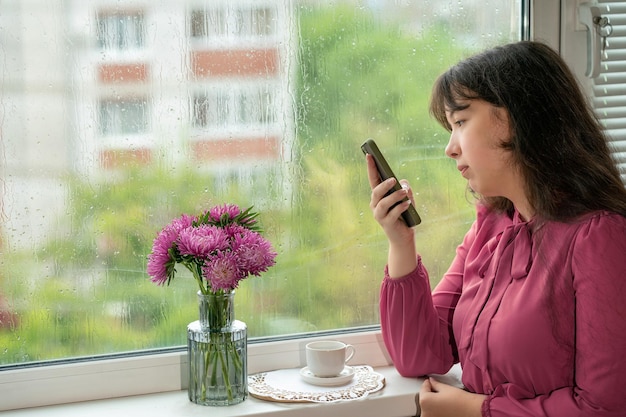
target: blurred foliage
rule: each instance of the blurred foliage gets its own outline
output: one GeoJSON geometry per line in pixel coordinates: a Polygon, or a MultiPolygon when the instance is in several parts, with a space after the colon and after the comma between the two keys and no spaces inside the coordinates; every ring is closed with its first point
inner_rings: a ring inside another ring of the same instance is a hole
{"type": "Polygon", "coordinates": [[[18,320],[0,332],[0,363],[15,363],[186,344],[186,325],[197,318],[195,281],[181,273],[168,289],[152,285],[145,271],[146,259],[157,231],[181,213],[198,213],[210,206],[226,202],[261,207],[260,223],[279,253],[276,266],[262,277],[243,280],[236,296],[236,317],[248,324],[250,337],[378,324],[378,292],[386,257],[386,238],[369,213],[369,190],[364,159],[358,146],[368,137],[374,137],[399,176],[410,179],[424,223],[417,229],[419,249],[435,283],[446,270],[474,212],[465,198],[464,183],[442,153],[448,137],[429,117],[427,108],[430,89],[435,77],[464,53],[436,26],[417,37],[404,33],[391,23],[381,23],[374,15],[339,5],[332,8],[300,8],[297,89],[294,94],[297,113],[295,167],[286,181],[257,174],[252,185],[271,193],[260,201],[258,193],[246,193],[237,182],[218,186],[212,175],[183,167],[168,170],[157,163],[149,167],[129,168],[104,182],[93,183],[83,178],[68,178],[68,214],[59,220],[59,232],[36,253],[10,257],[2,263],[4,294],[12,294],[11,305],[18,313],[18,320]],[[285,181],[294,191],[288,208],[275,202],[285,181]]]}

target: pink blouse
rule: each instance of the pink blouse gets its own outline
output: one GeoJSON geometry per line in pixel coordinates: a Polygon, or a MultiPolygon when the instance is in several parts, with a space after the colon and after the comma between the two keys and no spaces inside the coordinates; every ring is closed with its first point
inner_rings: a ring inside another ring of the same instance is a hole
{"type": "Polygon", "coordinates": [[[398,371],[405,376],[421,376],[432,373],[445,373],[459,360],[463,370],[462,380],[468,391],[489,395],[483,406],[483,416],[529,417],[626,416],[626,217],[606,212],[596,212],[571,223],[548,222],[539,224],[491,212],[481,206],[476,220],[460,245],[450,268],[431,294],[427,271],[419,260],[417,269],[403,278],[390,279],[386,271],[381,290],[380,310],[383,339],[398,371]]]}

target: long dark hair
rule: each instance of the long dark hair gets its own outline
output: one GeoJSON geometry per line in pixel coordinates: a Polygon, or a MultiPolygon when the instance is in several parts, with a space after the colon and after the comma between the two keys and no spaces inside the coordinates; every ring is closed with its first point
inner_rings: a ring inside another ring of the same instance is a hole
{"type": "MultiPolygon", "coordinates": [[[[507,110],[510,122],[510,140],[502,144],[503,148],[508,149],[525,180],[526,194],[537,215],[547,220],[567,221],[590,211],[607,210],[626,215],[626,191],[611,155],[603,129],[595,116],[573,74],[558,54],[548,46],[538,42],[523,41],[491,49],[462,61],[440,76],[434,86],[430,106],[431,113],[446,129],[451,130],[446,118],[445,109],[457,109],[459,100],[479,99],[507,110]]],[[[512,203],[504,197],[481,198],[492,209],[510,212],[513,208],[512,203]]]]}

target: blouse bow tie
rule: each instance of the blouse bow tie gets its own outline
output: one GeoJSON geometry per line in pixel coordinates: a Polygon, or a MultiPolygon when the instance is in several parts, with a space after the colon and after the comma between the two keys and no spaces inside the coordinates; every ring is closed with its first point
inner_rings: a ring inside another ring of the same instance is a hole
{"type": "Polygon", "coordinates": [[[527,276],[532,264],[532,237],[529,225],[526,223],[518,223],[509,226],[487,243],[484,249],[484,260],[478,270],[480,277],[484,278],[490,269],[498,271],[500,276],[507,269],[501,270],[509,265],[510,277],[513,279],[519,279],[527,276]],[[496,263],[492,265],[493,259],[496,259],[496,263]]]}

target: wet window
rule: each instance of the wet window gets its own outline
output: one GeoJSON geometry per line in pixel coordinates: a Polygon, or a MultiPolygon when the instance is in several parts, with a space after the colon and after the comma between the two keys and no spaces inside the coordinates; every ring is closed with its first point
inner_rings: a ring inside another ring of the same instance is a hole
{"type": "Polygon", "coordinates": [[[474,215],[463,181],[443,152],[449,136],[428,115],[429,90],[437,75],[464,56],[490,46],[519,39],[521,31],[520,1],[325,2],[241,1],[122,2],[41,0],[26,2],[0,2],[0,47],[3,53],[0,96],[0,364],[6,365],[185,345],[187,324],[197,318],[196,283],[182,271],[168,288],[154,285],[146,273],[147,256],[158,230],[183,213],[195,214],[223,202],[255,207],[265,234],[277,250],[276,266],[261,276],[244,280],[237,291],[235,316],[247,323],[250,338],[378,325],[378,293],[386,258],[386,239],[368,209],[370,192],[360,143],[370,137],[377,141],[398,176],[410,180],[423,222],[419,227],[421,253],[435,284],[447,268],[474,215]]]}

